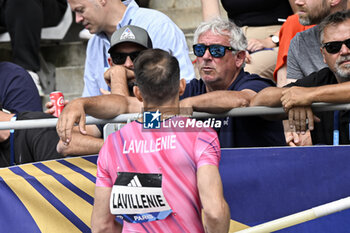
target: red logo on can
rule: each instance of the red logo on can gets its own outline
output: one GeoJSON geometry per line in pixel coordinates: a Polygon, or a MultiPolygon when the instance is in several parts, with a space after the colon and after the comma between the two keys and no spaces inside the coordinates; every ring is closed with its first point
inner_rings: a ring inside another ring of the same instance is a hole
{"type": "Polygon", "coordinates": [[[54,116],[59,117],[59,116],[62,111],[64,107],[64,98],[63,93],[59,91],[55,91],[55,92],[50,93],[50,98],[51,102],[53,102],[55,109],[54,116]]]}

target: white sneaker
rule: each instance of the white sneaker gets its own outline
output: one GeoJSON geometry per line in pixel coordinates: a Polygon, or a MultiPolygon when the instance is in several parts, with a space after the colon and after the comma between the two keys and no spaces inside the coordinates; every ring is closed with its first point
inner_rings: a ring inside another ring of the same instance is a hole
{"type": "Polygon", "coordinates": [[[89,31],[90,30],[84,29],[80,31],[79,34],[79,38],[86,40],[88,40],[93,37],[93,33],[92,35],[89,31]]]}
{"type": "Polygon", "coordinates": [[[26,71],[29,73],[33,80],[38,90],[39,94],[41,97],[44,96],[44,93],[41,86],[39,77],[37,73],[29,70],[26,71]]]}

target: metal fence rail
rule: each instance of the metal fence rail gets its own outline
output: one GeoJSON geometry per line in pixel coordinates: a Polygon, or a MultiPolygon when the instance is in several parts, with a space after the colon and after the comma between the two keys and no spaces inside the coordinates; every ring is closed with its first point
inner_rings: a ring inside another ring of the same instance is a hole
{"type": "Polygon", "coordinates": [[[255,233],[274,232],[286,228],[305,222],[328,215],[341,211],[345,210],[350,208],[350,196],[342,199],[325,204],[316,207],[297,213],[284,217],[265,223],[249,228],[236,232],[238,233],[255,233]]]}
{"type": "MultiPolygon", "coordinates": [[[[235,117],[247,116],[262,115],[268,115],[283,114],[285,113],[282,107],[273,107],[255,106],[257,107],[235,108],[225,113],[221,114],[212,114],[201,112],[194,112],[192,116],[194,118],[205,118],[224,117],[228,116],[235,117]]],[[[11,129],[20,129],[39,128],[56,127],[57,120],[55,117],[50,119],[21,120],[13,122],[0,122],[0,130],[11,129]]],[[[108,119],[104,120],[95,118],[88,116],[86,119],[86,124],[94,124],[117,123],[127,122],[129,120],[134,120],[140,117],[140,113],[131,113],[127,114],[122,114],[112,119],[108,119]]],[[[350,110],[350,104],[338,104],[320,103],[316,103],[311,106],[314,112],[330,111],[339,110],[350,110]]]]}

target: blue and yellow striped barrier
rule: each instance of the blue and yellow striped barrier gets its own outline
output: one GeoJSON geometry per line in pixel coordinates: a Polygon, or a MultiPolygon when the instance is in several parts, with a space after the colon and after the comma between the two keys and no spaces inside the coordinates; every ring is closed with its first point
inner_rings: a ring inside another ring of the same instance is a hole
{"type": "Polygon", "coordinates": [[[71,158],[53,161],[48,161],[0,169],[0,232],[48,232],[52,233],[59,232],[90,232],[90,223],[93,201],[96,170],[96,162],[97,156],[87,156],[85,157],[71,158]]]}
{"type": "MultiPolygon", "coordinates": [[[[345,197],[350,196],[350,146],[338,146],[337,147],[271,148],[223,149],[220,167],[225,197],[230,206],[232,219],[230,233],[292,214],[345,197]]],[[[93,202],[97,155],[92,155],[23,165],[0,169],[0,233],[42,232],[46,233],[67,232],[90,232],[90,220],[93,202]]],[[[302,233],[310,232],[325,233],[348,233],[350,228],[350,210],[341,212],[324,217],[279,231],[285,233],[293,232],[302,233]]]]}

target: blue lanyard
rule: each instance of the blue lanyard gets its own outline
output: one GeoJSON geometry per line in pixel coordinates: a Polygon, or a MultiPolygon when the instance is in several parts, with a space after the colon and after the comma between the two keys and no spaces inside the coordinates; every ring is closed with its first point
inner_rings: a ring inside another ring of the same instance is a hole
{"type": "MultiPolygon", "coordinates": [[[[339,145],[339,123],[340,125],[339,120],[339,111],[334,111],[334,116],[333,133],[333,145],[339,145]]],[[[349,117],[349,121],[348,125],[349,129],[348,128],[349,132],[349,141],[350,139],[350,119],[349,117]]]]}
{"type": "MultiPolygon", "coordinates": [[[[10,132],[10,166],[16,165],[15,164],[15,159],[14,142],[14,129],[11,129],[10,132]]],[[[12,122],[16,121],[17,117],[15,114],[11,119],[10,121],[12,122]]]]}

